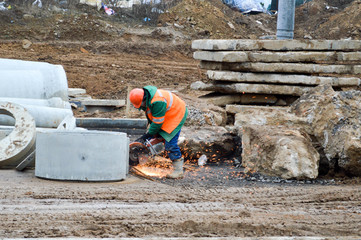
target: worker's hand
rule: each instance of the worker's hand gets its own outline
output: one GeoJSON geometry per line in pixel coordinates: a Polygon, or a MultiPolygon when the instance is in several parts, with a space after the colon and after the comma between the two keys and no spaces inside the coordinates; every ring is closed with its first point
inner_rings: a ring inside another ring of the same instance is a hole
{"type": "Polygon", "coordinates": [[[147,133],[145,134],[136,140],[138,142],[144,142],[148,139],[152,138],[152,135],[147,133]]]}

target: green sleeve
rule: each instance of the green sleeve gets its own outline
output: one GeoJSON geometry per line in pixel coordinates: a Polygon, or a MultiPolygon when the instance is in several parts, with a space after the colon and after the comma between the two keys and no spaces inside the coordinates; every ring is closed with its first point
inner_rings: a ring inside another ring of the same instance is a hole
{"type": "MultiPolygon", "coordinates": [[[[166,103],[162,101],[155,101],[150,107],[153,117],[164,117],[166,112],[166,103]]],[[[159,124],[152,122],[151,122],[148,132],[149,134],[153,135],[157,134],[160,130],[163,124],[164,123],[159,124]]]]}

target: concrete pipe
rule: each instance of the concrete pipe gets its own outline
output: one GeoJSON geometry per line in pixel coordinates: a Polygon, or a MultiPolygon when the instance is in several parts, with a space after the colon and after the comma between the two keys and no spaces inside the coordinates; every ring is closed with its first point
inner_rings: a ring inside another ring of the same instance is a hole
{"type": "Polygon", "coordinates": [[[15,103],[21,105],[31,105],[49,107],[58,108],[71,109],[71,106],[69,102],[65,101],[58,97],[56,97],[48,99],[39,99],[19,98],[12,98],[0,97],[0,101],[3,101],[15,103]]]}
{"type": "Polygon", "coordinates": [[[15,127],[14,128],[9,135],[0,140],[0,167],[6,168],[13,167],[20,163],[23,158],[29,153],[34,145],[35,141],[36,131],[35,123],[34,119],[25,108],[19,105],[13,103],[7,102],[0,102],[0,114],[4,114],[14,119],[15,123],[15,127]]]}
{"type": "Polygon", "coordinates": [[[67,130],[69,131],[41,132],[37,134],[35,167],[35,176],[42,178],[60,180],[95,181],[117,181],[125,179],[129,171],[129,139],[125,133],[100,131],[85,131],[67,130]]]}
{"type": "Polygon", "coordinates": [[[0,97],[25,98],[47,99],[55,97],[59,97],[65,101],[68,101],[68,86],[65,71],[61,65],[53,65],[48,63],[27,61],[8,59],[0,59],[0,97]]]}
{"type": "MultiPolygon", "coordinates": [[[[59,125],[64,119],[66,117],[73,114],[72,110],[70,109],[55,108],[49,107],[30,105],[21,105],[31,114],[35,120],[36,124],[36,127],[51,128],[57,128],[59,125]]],[[[9,126],[10,125],[14,125],[14,119],[8,116],[0,116],[0,124],[9,126]]]]}

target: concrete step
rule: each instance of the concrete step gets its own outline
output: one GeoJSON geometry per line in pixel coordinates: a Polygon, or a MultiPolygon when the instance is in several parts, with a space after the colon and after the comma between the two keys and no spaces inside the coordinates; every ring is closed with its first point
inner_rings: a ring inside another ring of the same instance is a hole
{"type": "Polygon", "coordinates": [[[300,51],[304,50],[311,51],[361,51],[361,40],[250,40],[240,39],[228,40],[224,39],[220,40],[211,40],[194,40],[192,43],[192,49],[197,50],[225,51],[235,51],[239,50],[246,51],[262,50],[281,51],[300,51]]]}
{"type": "Polygon", "coordinates": [[[297,85],[299,84],[304,85],[310,85],[331,84],[334,86],[361,86],[361,79],[354,77],[330,77],[310,76],[304,75],[282,74],[275,74],[253,73],[248,73],[228,71],[213,71],[209,70],[207,73],[208,78],[217,81],[247,82],[258,83],[275,83],[297,85]]]}

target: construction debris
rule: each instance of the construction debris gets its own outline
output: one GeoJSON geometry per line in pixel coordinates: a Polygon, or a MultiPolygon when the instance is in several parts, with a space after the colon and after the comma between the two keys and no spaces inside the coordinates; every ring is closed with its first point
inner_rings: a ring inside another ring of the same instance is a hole
{"type": "Polygon", "coordinates": [[[245,125],[243,129],[242,145],[243,149],[242,156],[242,164],[245,168],[245,172],[258,172],[270,176],[276,176],[285,179],[314,179],[318,176],[319,154],[316,149],[312,146],[311,139],[307,134],[301,130],[293,129],[283,126],[273,126],[245,125]]]}

